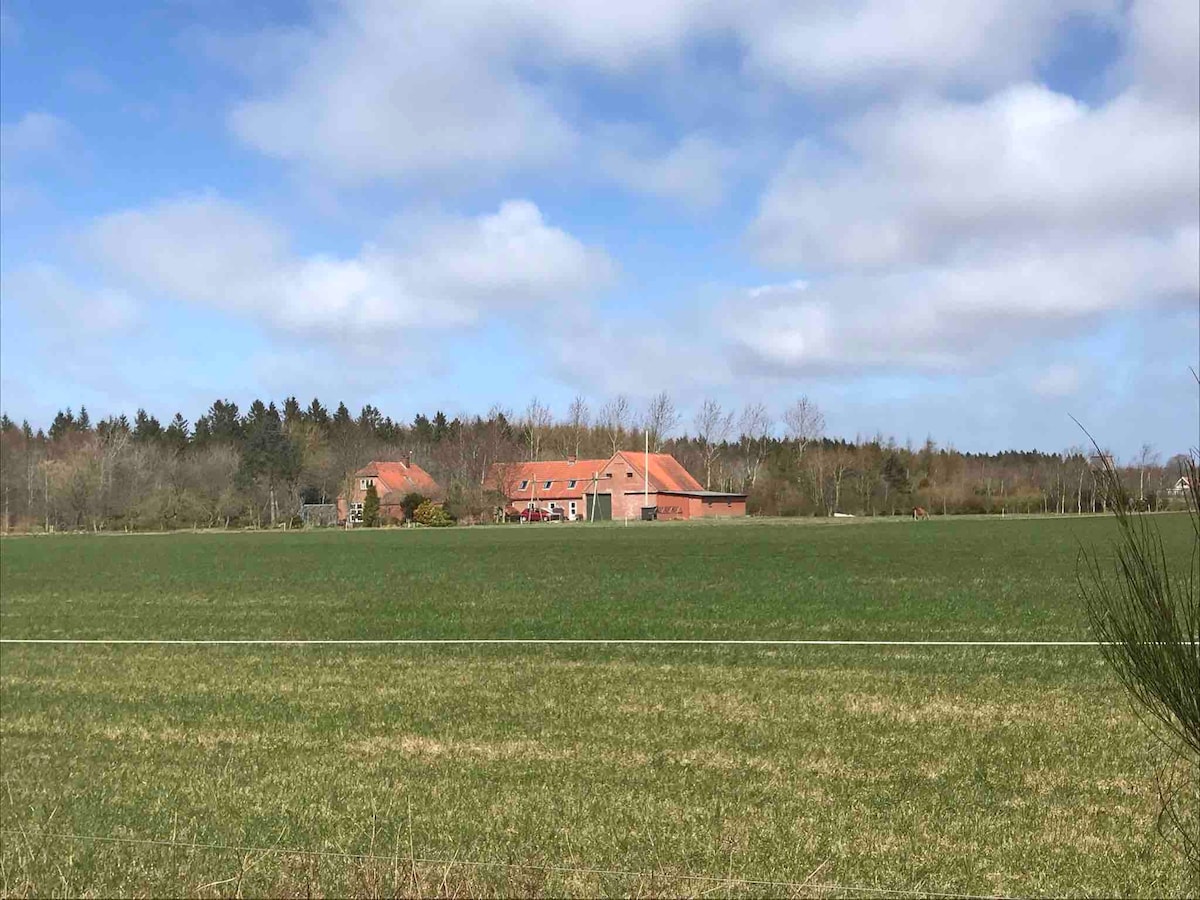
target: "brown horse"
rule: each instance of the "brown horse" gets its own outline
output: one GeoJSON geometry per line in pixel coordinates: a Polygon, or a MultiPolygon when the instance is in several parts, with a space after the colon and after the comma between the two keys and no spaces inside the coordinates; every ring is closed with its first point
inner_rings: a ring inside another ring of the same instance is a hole
{"type": "Polygon", "coordinates": [[[930,517],[926,509],[918,506],[913,509],[912,514],[912,518],[915,520],[928,520],[930,517]]]}

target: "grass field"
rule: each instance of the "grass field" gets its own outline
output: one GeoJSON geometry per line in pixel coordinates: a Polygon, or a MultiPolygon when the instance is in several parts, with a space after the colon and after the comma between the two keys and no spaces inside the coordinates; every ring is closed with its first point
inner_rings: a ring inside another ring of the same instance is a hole
{"type": "MultiPolygon", "coordinates": [[[[1186,895],[1200,888],[1154,833],[1156,753],[1094,648],[630,646],[205,646],[4,644],[0,661],[0,889],[7,895],[615,894],[897,896],[886,891],[988,895],[1186,895]]],[[[514,527],[441,531],[25,538],[0,544],[0,637],[13,638],[373,638],[1088,639],[1074,581],[1077,548],[1109,540],[1113,523],[1099,518],[860,523],[514,527]]],[[[1158,517],[1169,551],[1189,550],[1187,517],[1158,517]]]]}

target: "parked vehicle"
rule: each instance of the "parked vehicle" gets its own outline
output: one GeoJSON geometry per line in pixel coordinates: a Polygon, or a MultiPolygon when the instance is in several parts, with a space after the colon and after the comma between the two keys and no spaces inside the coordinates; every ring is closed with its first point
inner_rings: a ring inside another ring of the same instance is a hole
{"type": "Polygon", "coordinates": [[[563,521],[564,515],[563,510],[557,508],[551,509],[526,508],[520,511],[520,520],[523,522],[550,522],[555,521],[559,522],[563,521]]]}

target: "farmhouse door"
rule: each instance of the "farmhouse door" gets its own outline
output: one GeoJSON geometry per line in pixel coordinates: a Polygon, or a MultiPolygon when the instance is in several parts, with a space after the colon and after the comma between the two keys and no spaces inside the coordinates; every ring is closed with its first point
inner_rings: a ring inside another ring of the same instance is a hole
{"type": "Polygon", "coordinates": [[[594,520],[612,520],[612,498],[611,494],[603,493],[605,494],[590,494],[586,495],[587,503],[587,517],[589,521],[593,520],[593,507],[595,507],[594,520]]]}

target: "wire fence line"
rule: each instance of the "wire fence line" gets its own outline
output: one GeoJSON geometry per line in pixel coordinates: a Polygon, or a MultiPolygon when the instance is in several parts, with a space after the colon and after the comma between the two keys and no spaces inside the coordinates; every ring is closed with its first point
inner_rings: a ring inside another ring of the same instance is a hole
{"type": "Polygon", "coordinates": [[[0,834],[23,837],[27,841],[31,839],[62,840],[191,850],[196,851],[274,854],[388,863],[404,862],[412,865],[475,868],[501,868],[549,873],[649,879],[678,880],[725,885],[850,893],[902,897],[925,897],[940,900],[997,900],[1005,895],[989,895],[818,882],[812,879],[827,865],[823,862],[803,881],[776,880],[666,872],[648,872],[597,867],[436,858],[394,854],[390,856],[371,853],[353,853],[342,851],[193,842],[153,838],[133,838],[103,835],[86,835],[63,832],[29,831],[22,829],[2,828],[0,834]]]}
{"type": "Polygon", "coordinates": [[[353,646],[420,645],[631,645],[830,646],[939,647],[1105,647],[1107,642],[1081,640],[1029,640],[1025,641],[969,640],[781,639],[727,639],[541,638],[417,638],[395,639],[279,639],[263,638],[241,639],[128,639],[106,638],[81,639],[65,638],[0,638],[0,644],[51,645],[265,645],[292,646],[339,645],[353,646]]]}

